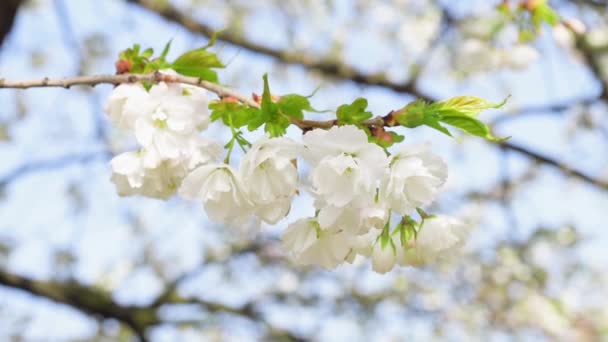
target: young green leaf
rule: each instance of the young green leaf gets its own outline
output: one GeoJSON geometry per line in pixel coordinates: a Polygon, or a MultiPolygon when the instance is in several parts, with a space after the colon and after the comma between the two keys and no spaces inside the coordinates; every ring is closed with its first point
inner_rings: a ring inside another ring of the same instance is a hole
{"type": "Polygon", "coordinates": [[[234,128],[239,128],[248,125],[253,118],[257,116],[259,109],[255,108],[239,103],[234,102],[214,101],[209,104],[209,108],[211,111],[210,119],[213,121],[221,120],[227,126],[234,128]]]}
{"type": "Polygon", "coordinates": [[[177,58],[170,66],[177,72],[182,75],[196,77],[213,82],[218,82],[217,73],[210,68],[223,68],[224,64],[219,59],[215,53],[207,51],[205,47],[186,52],[177,58]]]}
{"type": "Polygon", "coordinates": [[[174,66],[177,66],[190,68],[194,67],[203,68],[223,68],[224,64],[221,62],[216,54],[212,52],[210,52],[203,48],[199,48],[187,52],[178,57],[173,63],[174,66]]]}
{"type": "Polygon", "coordinates": [[[436,112],[440,114],[459,113],[474,117],[478,115],[483,110],[495,108],[500,108],[508,101],[508,97],[499,103],[495,103],[489,102],[479,97],[473,96],[457,96],[447,100],[434,103],[428,106],[428,110],[436,112]]]}
{"type": "Polygon", "coordinates": [[[550,5],[544,2],[537,5],[532,11],[532,22],[537,29],[539,29],[542,23],[545,22],[550,25],[554,26],[558,24],[560,20],[559,14],[552,9],[550,5]]]}
{"type": "Polygon", "coordinates": [[[278,103],[273,102],[271,93],[269,87],[268,77],[265,73],[263,77],[264,83],[264,88],[261,101],[261,106],[258,114],[249,121],[248,128],[251,131],[256,129],[265,123],[265,131],[272,137],[280,136],[285,134],[287,128],[291,123],[289,116],[281,111],[278,103]]]}
{"type": "Polygon", "coordinates": [[[339,107],[336,112],[338,121],[341,124],[358,124],[366,120],[370,119],[373,115],[372,113],[365,110],[367,108],[368,104],[367,100],[363,98],[357,98],[350,104],[344,104],[339,107]]]}
{"type": "Polygon", "coordinates": [[[265,126],[265,131],[272,137],[278,137],[283,135],[286,134],[286,130],[289,125],[289,124],[285,125],[281,123],[277,122],[267,122],[265,126]]]}
{"type": "Polygon", "coordinates": [[[172,43],[172,39],[170,39],[165,45],[161,54],[159,58],[160,60],[165,61],[170,49],[172,43]]]}
{"type": "Polygon", "coordinates": [[[282,95],[277,103],[278,109],[281,113],[290,117],[294,117],[299,119],[303,119],[304,115],[303,111],[317,111],[311,107],[310,103],[307,97],[295,94],[282,95]]]}
{"type": "Polygon", "coordinates": [[[500,138],[493,135],[490,130],[488,126],[482,122],[470,116],[459,114],[461,115],[446,115],[441,117],[441,122],[460,129],[470,134],[484,138],[488,140],[495,141],[503,141],[509,138],[500,138]]]}
{"type": "Polygon", "coordinates": [[[206,49],[215,45],[218,35],[224,30],[217,30],[219,31],[215,31],[212,33],[208,43],[204,46],[203,45],[202,49],[206,49]]]}
{"type": "Polygon", "coordinates": [[[424,123],[425,125],[435,129],[451,137],[452,137],[452,135],[448,129],[441,125],[437,117],[433,115],[428,115],[424,117],[424,123]]]}
{"type": "Polygon", "coordinates": [[[147,49],[141,53],[141,57],[148,59],[153,55],[154,51],[152,48],[149,48],[147,49]]]}
{"type": "Polygon", "coordinates": [[[394,132],[390,131],[389,132],[390,136],[391,135],[393,142],[394,143],[398,143],[403,142],[405,138],[404,136],[394,132]]]}

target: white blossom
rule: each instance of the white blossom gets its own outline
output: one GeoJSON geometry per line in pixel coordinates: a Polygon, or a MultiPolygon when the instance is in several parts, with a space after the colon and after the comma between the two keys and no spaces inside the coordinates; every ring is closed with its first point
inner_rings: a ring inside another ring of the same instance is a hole
{"type": "Polygon", "coordinates": [[[360,207],[353,206],[339,207],[329,205],[319,206],[318,220],[321,228],[325,230],[329,229],[335,231],[345,231],[355,235],[359,235],[367,233],[372,228],[381,229],[388,219],[388,210],[380,206],[374,204],[370,204],[360,207]]]}
{"type": "Polygon", "coordinates": [[[370,229],[367,233],[357,236],[353,236],[350,240],[350,250],[345,260],[350,263],[354,262],[356,256],[359,255],[365,257],[371,257],[373,249],[373,246],[378,237],[382,232],[382,230],[376,229],[370,229]]]}
{"type": "Polygon", "coordinates": [[[505,55],[507,65],[515,69],[522,69],[526,68],[531,64],[538,60],[540,57],[538,50],[531,46],[527,45],[520,44],[513,47],[505,52],[506,56],[505,55]]]}
{"type": "MultiPolygon", "coordinates": [[[[389,159],[385,150],[369,141],[366,132],[354,125],[334,126],[327,130],[316,129],[304,134],[302,145],[286,137],[263,137],[255,142],[241,159],[238,171],[226,164],[218,163],[222,149],[218,144],[199,135],[209,124],[206,90],[188,85],[160,82],[147,91],[140,84],[127,84],[116,87],[104,107],[112,123],[119,127],[133,130],[141,149],[136,152],[127,152],[112,158],[113,180],[121,196],[138,195],[165,199],[178,192],[183,198],[201,200],[209,219],[228,224],[237,224],[241,227],[259,227],[260,220],[274,225],[289,213],[294,196],[299,193],[298,158],[301,154],[310,165],[308,190],[314,199],[315,217],[301,219],[289,225],[282,235],[283,247],[298,263],[332,269],[346,261],[352,263],[357,255],[370,258],[375,272],[386,273],[396,265],[418,265],[440,257],[451,256],[465,244],[469,227],[457,219],[441,216],[426,216],[417,232],[408,230],[408,242],[388,235],[391,212],[407,216],[415,208],[432,203],[447,177],[447,167],[439,157],[429,152],[428,145],[404,146],[389,159]]],[[[164,70],[167,75],[176,75],[173,70],[164,70]]],[[[522,59],[530,57],[516,50],[522,59]]]]}
{"type": "Polygon", "coordinates": [[[212,220],[225,223],[241,223],[251,216],[251,204],[244,191],[241,181],[233,168],[225,164],[207,164],[197,168],[185,177],[179,189],[179,194],[186,199],[201,199],[207,214],[212,220]]]}
{"type": "Polygon", "coordinates": [[[284,232],[282,236],[283,249],[287,252],[293,255],[299,255],[312,246],[317,239],[318,229],[318,224],[314,218],[304,218],[290,224],[284,232]]]}
{"type": "Polygon", "coordinates": [[[143,156],[144,167],[153,168],[164,161],[169,160],[184,160],[190,171],[200,165],[212,162],[216,162],[221,154],[222,148],[220,145],[213,141],[197,135],[192,137],[185,142],[182,148],[184,152],[183,154],[174,158],[167,158],[161,155],[158,149],[146,149],[146,152],[143,156]]]}
{"type": "Polygon", "coordinates": [[[389,237],[385,243],[381,242],[383,241],[382,235],[376,242],[373,246],[372,253],[372,266],[373,270],[379,273],[385,273],[393,269],[396,263],[396,254],[395,247],[393,242],[389,237]]]}
{"type": "Polygon", "coordinates": [[[319,197],[330,205],[342,207],[350,203],[362,201],[367,202],[374,197],[378,181],[386,172],[388,164],[388,159],[383,149],[377,145],[369,142],[365,132],[354,126],[349,125],[345,126],[335,126],[326,131],[317,129],[305,134],[303,138],[306,148],[304,157],[313,164],[313,168],[310,174],[313,195],[319,197]]]}
{"type": "Polygon", "coordinates": [[[432,259],[443,256],[450,256],[459,251],[465,243],[469,233],[469,226],[463,222],[455,218],[439,215],[441,216],[433,216],[424,220],[414,244],[416,253],[425,259],[432,259]]]}
{"type": "Polygon", "coordinates": [[[282,237],[283,243],[283,249],[291,255],[299,264],[306,265],[318,265],[326,269],[332,269],[344,262],[350,250],[350,235],[348,234],[323,231],[319,228],[318,224],[314,219],[308,218],[299,220],[289,225],[282,237]]]}
{"type": "Polygon", "coordinates": [[[264,137],[256,142],[241,160],[239,172],[247,193],[253,204],[256,215],[266,222],[272,224],[276,223],[288,213],[291,206],[292,198],[296,194],[298,186],[298,171],[294,163],[299,149],[297,144],[289,138],[270,138],[264,137]]]}
{"type": "Polygon", "coordinates": [[[151,160],[150,168],[164,159],[171,159],[186,156],[191,145],[191,141],[201,130],[206,128],[209,122],[209,117],[207,107],[207,100],[204,90],[198,88],[186,87],[179,84],[172,84],[160,83],[153,86],[149,92],[150,100],[152,104],[151,109],[139,116],[135,122],[135,135],[138,142],[145,148],[156,153],[158,157],[155,161],[151,160]]]}
{"type": "Polygon", "coordinates": [[[223,150],[221,146],[214,141],[205,138],[200,136],[197,136],[191,139],[190,138],[187,148],[188,153],[186,158],[188,167],[191,170],[195,168],[200,165],[218,161],[219,158],[223,150]]]}
{"type": "Polygon", "coordinates": [[[117,85],[108,98],[104,106],[104,110],[108,115],[112,124],[119,128],[126,129],[133,129],[136,121],[141,115],[151,111],[154,105],[150,96],[141,84],[137,83],[134,84],[128,83],[117,85]]]}
{"type": "Polygon", "coordinates": [[[407,215],[412,210],[417,207],[431,203],[434,199],[439,189],[444,183],[447,177],[447,167],[441,158],[429,152],[427,145],[417,145],[413,146],[403,146],[399,152],[392,156],[390,170],[390,174],[383,183],[380,192],[381,199],[386,201],[393,210],[403,215],[407,215]]]}
{"type": "Polygon", "coordinates": [[[396,259],[397,263],[401,266],[412,266],[414,267],[424,265],[426,262],[424,256],[419,253],[414,249],[415,245],[415,240],[413,237],[411,240],[407,241],[405,245],[403,245],[400,238],[394,239],[396,254],[396,259]]]}
{"type": "Polygon", "coordinates": [[[112,180],[116,185],[118,194],[122,196],[142,195],[149,197],[165,199],[175,194],[176,191],[186,174],[188,170],[186,165],[179,161],[165,161],[159,164],[154,168],[145,168],[144,162],[146,150],[134,152],[127,152],[116,156],[110,161],[113,171],[112,180]]]}

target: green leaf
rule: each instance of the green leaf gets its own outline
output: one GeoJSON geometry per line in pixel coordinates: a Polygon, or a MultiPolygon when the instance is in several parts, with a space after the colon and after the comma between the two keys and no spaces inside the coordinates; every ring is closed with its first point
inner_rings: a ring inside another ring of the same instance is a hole
{"type": "Polygon", "coordinates": [[[250,119],[247,125],[249,131],[253,131],[257,129],[268,121],[268,116],[262,111],[258,111],[254,117],[250,118],[250,119]]]}
{"type": "Polygon", "coordinates": [[[192,50],[187,52],[178,57],[170,66],[177,72],[182,75],[196,77],[213,82],[217,82],[218,78],[216,72],[210,69],[213,68],[223,68],[224,66],[215,53],[207,51],[205,47],[192,50]]]}
{"type": "Polygon", "coordinates": [[[436,116],[430,115],[426,115],[423,120],[425,125],[426,125],[439,131],[451,137],[452,137],[452,135],[449,131],[448,129],[441,125],[436,116]]]}
{"type": "Polygon", "coordinates": [[[272,96],[270,92],[268,79],[268,75],[264,73],[263,78],[263,83],[264,81],[263,90],[261,105],[262,110],[270,112],[271,111],[276,107],[272,101],[272,96]]]}
{"type": "Polygon", "coordinates": [[[560,20],[560,16],[556,11],[551,8],[551,6],[546,3],[542,3],[537,5],[532,12],[532,21],[534,25],[537,29],[540,28],[541,24],[544,22],[552,26],[554,26],[558,24],[560,20]]]}
{"type": "Polygon", "coordinates": [[[499,103],[493,103],[476,96],[457,96],[447,100],[434,103],[428,106],[428,109],[441,114],[454,113],[461,113],[470,116],[476,116],[483,110],[502,107],[508,101],[508,97],[499,103]]]}
{"type": "Polygon", "coordinates": [[[149,48],[147,49],[141,53],[141,57],[148,59],[152,56],[154,52],[152,48],[149,48]]]}
{"type": "Polygon", "coordinates": [[[165,61],[170,49],[172,43],[172,39],[170,39],[165,45],[161,54],[159,58],[160,59],[164,61],[165,61]]]}
{"type": "Polygon", "coordinates": [[[259,116],[249,124],[248,129],[253,130],[260,126],[263,123],[265,123],[265,131],[272,137],[280,136],[285,134],[287,128],[291,123],[286,113],[282,113],[280,110],[279,104],[272,101],[272,96],[269,88],[268,75],[264,74],[263,78],[264,82],[264,87],[261,104],[261,112],[259,116]]]}
{"type": "Polygon", "coordinates": [[[173,65],[184,67],[213,68],[223,68],[224,65],[219,59],[215,53],[207,51],[206,48],[199,48],[187,52],[178,57],[173,63],[173,65]]]}
{"type": "Polygon", "coordinates": [[[289,125],[289,123],[286,125],[283,124],[278,122],[267,122],[265,126],[265,131],[272,137],[277,137],[286,134],[286,130],[289,125]]]}
{"type": "Polygon", "coordinates": [[[204,46],[203,45],[202,49],[206,49],[215,45],[218,35],[224,30],[217,30],[219,31],[215,31],[212,33],[208,43],[204,46]]]}
{"type": "Polygon", "coordinates": [[[147,63],[143,69],[143,73],[148,73],[163,69],[170,67],[170,64],[169,64],[165,61],[157,58],[147,63]]]}
{"type": "MultiPolygon", "coordinates": [[[[248,127],[248,131],[253,131],[272,120],[277,114],[276,104],[273,103],[271,97],[268,81],[268,77],[267,74],[263,74],[264,88],[262,96],[261,107],[257,114],[249,120],[248,127]]],[[[266,127],[267,132],[268,131],[269,127],[266,127]]]]}
{"type": "Polygon", "coordinates": [[[295,94],[290,94],[279,97],[281,98],[277,103],[278,109],[281,113],[290,117],[294,117],[300,119],[304,119],[304,111],[315,111],[315,109],[311,107],[310,103],[307,97],[295,94]]]}
{"type": "Polygon", "coordinates": [[[403,142],[405,138],[404,136],[391,131],[389,131],[389,134],[392,136],[393,140],[394,143],[398,143],[403,142]]]}
{"type": "Polygon", "coordinates": [[[372,113],[365,110],[368,105],[368,101],[363,98],[357,98],[350,104],[344,104],[339,107],[338,108],[336,113],[339,124],[358,124],[366,120],[370,119],[373,115],[372,113]]]}
{"type": "Polygon", "coordinates": [[[240,103],[219,101],[214,101],[209,104],[209,108],[211,111],[210,119],[213,121],[221,120],[227,126],[235,128],[239,128],[248,125],[251,120],[258,115],[259,109],[247,106],[240,103]]]}
{"type": "Polygon", "coordinates": [[[503,2],[496,6],[497,11],[507,17],[511,17],[513,15],[509,5],[508,3],[503,2]]]}
{"type": "Polygon", "coordinates": [[[519,42],[523,43],[527,43],[533,41],[535,38],[536,37],[535,32],[532,31],[528,29],[522,29],[519,31],[518,38],[519,42]]]}
{"type": "Polygon", "coordinates": [[[458,128],[470,134],[484,138],[488,140],[495,141],[503,141],[509,138],[500,138],[493,135],[487,125],[480,121],[472,117],[465,115],[446,115],[441,117],[441,122],[458,128]]]}

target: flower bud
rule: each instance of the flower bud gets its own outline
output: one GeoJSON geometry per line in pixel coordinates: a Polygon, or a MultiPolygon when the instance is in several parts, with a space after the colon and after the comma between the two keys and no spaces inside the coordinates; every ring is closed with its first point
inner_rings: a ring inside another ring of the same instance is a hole
{"type": "Polygon", "coordinates": [[[390,238],[384,243],[382,243],[382,237],[374,244],[372,252],[372,267],[375,272],[381,273],[385,273],[391,270],[395,266],[396,262],[396,256],[395,247],[393,242],[390,238]]]}
{"type": "Polygon", "coordinates": [[[414,128],[419,126],[424,123],[424,102],[415,101],[407,105],[407,106],[400,110],[393,112],[394,117],[400,125],[410,128],[414,128]]]}
{"type": "Polygon", "coordinates": [[[132,62],[127,60],[120,59],[115,63],[116,73],[118,74],[122,74],[130,72],[132,66],[132,62]]]}

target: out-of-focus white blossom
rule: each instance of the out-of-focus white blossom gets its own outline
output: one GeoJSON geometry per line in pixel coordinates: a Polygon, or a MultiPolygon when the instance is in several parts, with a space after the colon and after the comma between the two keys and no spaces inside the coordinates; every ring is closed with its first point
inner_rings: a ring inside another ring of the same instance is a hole
{"type": "Polygon", "coordinates": [[[415,248],[416,254],[426,259],[432,260],[437,257],[446,256],[450,256],[459,251],[465,243],[469,233],[469,226],[463,222],[455,218],[444,216],[434,216],[424,220],[423,224],[420,228],[415,241],[415,248]]]}
{"type": "Polygon", "coordinates": [[[530,45],[519,44],[505,51],[505,55],[506,63],[509,67],[516,69],[525,69],[531,64],[537,61],[540,57],[538,50],[530,45]]]}
{"type": "Polygon", "coordinates": [[[554,39],[558,45],[564,48],[569,48],[575,45],[575,37],[570,30],[568,30],[565,26],[561,25],[556,25],[552,30],[554,39]]]}

